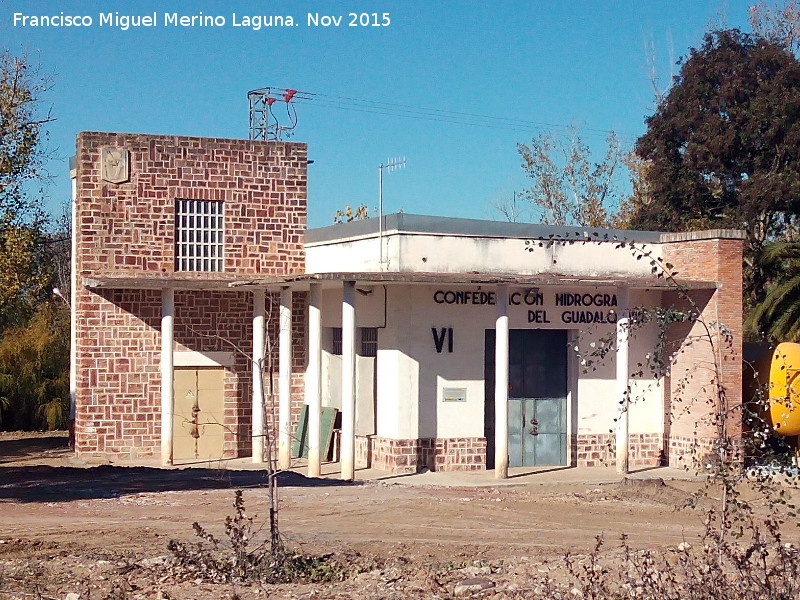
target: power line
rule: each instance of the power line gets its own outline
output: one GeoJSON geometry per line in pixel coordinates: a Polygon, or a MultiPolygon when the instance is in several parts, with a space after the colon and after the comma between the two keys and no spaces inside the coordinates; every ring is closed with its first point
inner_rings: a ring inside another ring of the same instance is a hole
{"type": "MultiPolygon", "coordinates": [[[[406,114],[345,105],[336,103],[313,101],[314,105],[357,112],[384,116],[399,117],[441,123],[505,130],[531,132],[532,131],[541,131],[543,128],[514,124],[495,124],[478,121],[473,121],[461,119],[431,116],[419,114],[406,114]]],[[[566,130],[562,135],[567,135],[566,130]]]]}
{"type": "MultiPolygon", "coordinates": [[[[506,117],[397,103],[310,92],[304,92],[283,88],[264,88],[286,97],[287,92],[292,102],[310,104],[333,109],[392,117],[398,117],[446,124],[512,131],[546,133],[572,138],[576,133],[583,137],[600,138],[605,139],[612,131],[602,129],[571,126],[506,117]]],[[[618,139],[629,142],[635,142],[637,135],[615,132],[618,139]]],[[[280,96],[275,100],[281,100],[280,96]]]]}
{"type": "MultiPolygon", "coordinates": [[[[606,138],[612,131],[592,130],[576,126],[559,126],[529,125],[522,121],[516,121],[509,119],[507,123],[494,123],[467,118],[451,117],[447,115],[438,116],[408,111],[404,112],[397,112],[368,107],[350,105],[342,103],[316,100],[308,100],[306,103],[324,107],[391,117],[396,117],[482,128],[526,132],[549,133],[569,138],[578,133],[581,137],[606,138]],[[552,131],[556,129],[561,131],[552,131]]],[[[631,134],[622,134],[615,132],[618,139],[634,143],[638,136],[631,134]]]]}
{"type": "MultiPolygon", "coordinates": [[[[396,110],[402,112],[437,115],[447,116],[464,117],[471,119],[485,119],[538,129],[549,128],[573,129],[569,126],[550,123],[496,116],[477,113],[472,113],[428,107],[424,107],[405,104],[361,99],[345,96],[337,96],[318,93],[314,93],[308,100],[313,101],[319,98],[328,98],[332,100],[345,101],[352,103],[375,105],[379,107],[387,107],[387,110],[396,110]]],[[[595,128],[581,128],[579,130],[599,134],[608,135],[611,131],[595,128]]],[[[634,137],[630,134],[621,134],[617,132],[617,136],[634,137]]]]}

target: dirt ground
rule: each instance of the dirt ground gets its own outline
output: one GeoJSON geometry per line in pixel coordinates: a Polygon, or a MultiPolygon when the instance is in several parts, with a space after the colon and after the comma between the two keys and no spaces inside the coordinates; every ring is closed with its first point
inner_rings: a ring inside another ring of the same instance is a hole
{"type": "Polygon", "coordinates": [[[314,555],[332,553],[351,571],[343,582],[242,586],[208,582],[175,570],[167,546],[171,539],[196,543],[191,524],[196,521],[216,537],[225,538],[224,519],[233,512],[234,489],[243,489],[247,514],[263,525],[267,511],[264,474],[256,470],[168,469],[116,466],[76,466],[62,434],[31,437],[0,433],[0,598],[86,598],[448,598],[458,583],[477,575],[493,585],[478,596],[504,598],[525,587],[530,578],[563,561],[564,553],[586,553],[600,534],[612,546],[624,532],[634,546],[651,548],[671,546],[698,539],[704,514],[696,509],[676,510],[700,484],[696,481],[589,483],[560,483],[513,487],[447,487],[402,485],[391,480],[348,484],[332,479],[309,479],[297,473],[281,474],[279,525],[287,546],[314,555]]]}

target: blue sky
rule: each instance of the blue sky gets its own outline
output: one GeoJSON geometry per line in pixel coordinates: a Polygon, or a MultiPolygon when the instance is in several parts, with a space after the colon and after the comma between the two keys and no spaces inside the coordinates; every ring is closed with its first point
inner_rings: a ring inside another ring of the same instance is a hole
{"type": "Polygon", "coordinates": [[[562,135],[572,126],[580,128],[586,141],[599,150],[606,131],[614,129],[628,147],[642,131],[653,104],[646,46],[652,42],[659,75],[667,81],[671,62],[699,43],[707,27],[722,24],[747,28],[747,2],[734,0],[481,2],[468,0],[222,2],[207,0],[176,2],[69,2],[0,0],[0,41],[14,53],[27,53],[54,82],[44,99],[57,119],[50,127],[50,145],[55,155],[48,168],[54,179],[48,190],[47,205],[57,211],[69,197],[68,158],[74,151],[74,136],[83,129],[242,138],[248,135],[247,91],[265,86],[292,88],[317,94],[312,101],[297,102],[298,123],[292,140],[309,143],[309,226],[330,225],[334,211],[346,204],[378,207],[378,165],[389,157],[406,156],[408,168],[386,175],[384,183],[385,210],[473,218],[499,218],[490,205],[526,187],[515,145],[541,132],[562,135]],[[13,15],[59,15],[91,15],[92,27],[14,27],[13,15]],[[99,13],[158,14],[158,27],[122,29],[99,26],[99,13]],[[164,27],[164,13],[224,16],[225,27],[164,27]],[[241,23],[243,15],[291,15],[299,26],[261,28],[233,27],[233,12],[241,23]],[[390,25],[383,27],[347,27],[348,13],[388,13],[390,25]],[[435,109],[428,120],[391,115],[389,104],[435,109]],[[343,16],[340,27],[308,27],[307,13],[343,16]],[[465,118],[451,113],[463,113],[507,119],[465,118]]]}

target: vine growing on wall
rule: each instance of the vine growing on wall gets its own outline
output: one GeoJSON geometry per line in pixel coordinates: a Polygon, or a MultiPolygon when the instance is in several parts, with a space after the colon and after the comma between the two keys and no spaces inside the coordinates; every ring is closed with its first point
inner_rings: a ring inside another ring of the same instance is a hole
{"type": "MultiPolygon", "coordinates": [[[[716,434],[710,447],[700,439],[703,429],[696,421],[691,465],[707,477],[704,485],[686,504],[697,507],[705,497],[705,528],[696,544],[686,540],[666,550],[632,548],[624,534],[617,549],[605,548],[602,535],[586,557],[565,556],[567,585],[559,584],[565,574],[560,568],[543,576],[536,589],[546,596],[569,595],[579,598],[645,600],[692,597],[711,600],[755,598],[778,600],[797,597],[798,546],[784,541],[783,525],[798,517],[791,495],[798,490],[798,471],[790,461],[775,462],[766,445],[774,431],[762,417],[768,395],[764,388],[737,404],[731,404],[723,369],[727,359],[738,358],[733,330],[724,323],[709,318],[692,290],[679,281],[674,267],[645,246],[623,240],[615,240],[617,249],[631,252],[636,260],[646,261],[653,276],[666,282],[666,290],[673,293],[677,301],[670,306],[637,306],[629,309],[625,333],[631,336],[646,328],[656,328],[656,340],[643,360],[630,367],[629,378],[671,379],[672,401],[682,404],[679,411],[670,405],[667,417],[671,420],[684,416],[708,420],[716,434]],[[693,363],[686,366],[680,358],[696,348],[693,363]]],[[[572,343],[585,373],[596,371],[616,349],[616,333],[596,336],[594,331],[583,331],[581,337],[591,336],[581,353],[580,338],[572,343]]],[[[527,243],[528,251],[553,244],[593,243],[578,232],[579,239],[527,243]]],[[[631,385],[619,408],[626,410],[631,397],[631,385]]],[[[793,409],[789,397],[782,404],[793,409]]]]}
{"type": "MultiPolygon", "coordinates": [[[[754,463],[754,459],[772,461],[766,442],[773,432],[763,418],[766,394],[764,390],[738,404],[731,404],[722,364],[731,357],[736,358],[734,333],[725,323],[709,319],[690,288],[680,281],[678,271],[646,245],[606,234],[576,231],[574,236],[552,236],[547,240],[528,240],[524,246],[527,252],[560,245],[613,243],[615,250],[627,252],[637,261],[645,261],[652,275],[663,284],[666,291],[674,293],[677,302],[670,306],[636,306],[629,309],[624,331],[631,339],[644,329],[655,329],[655,343],[648,349],[644,359],[629,367],[629,380],[652,378],[656,382],[669,379],[672,392],[667,417],[669,425],[681,418],[694,418],[694,434],[685,468],[704,474],[707,478],[706,486],[693,499],[694,503],[714,489],[714,496],[719,498],[719,505],[706,516],[710,534],[716,535],[717,551],[722,552],[727,534],[741,536],[750,530],[757,538],[762,533],[754,519],[753,491],[769,509],[769,515],[763,524],[769,534],[774,536],[781,523],[797,514],[790,498],[792,490],[798,487],[797,469],[784,462],[771,464],[769,468],[754,463]],[[684,365],[681,360],[693,349],[697,351],[691,365],[684,365]],[[712,439],[706,439],[708,430],[716,433],[712,439]]],[[[570,343],[584,373],[594,372],[605,363],[616,349],[616,330],[598,337],[591,326],[570,343]]],[[[619,401],[620,416],[635,402],[645,400],[647,390],[635,397],[629,382],[626,394],[619,401]]]]}

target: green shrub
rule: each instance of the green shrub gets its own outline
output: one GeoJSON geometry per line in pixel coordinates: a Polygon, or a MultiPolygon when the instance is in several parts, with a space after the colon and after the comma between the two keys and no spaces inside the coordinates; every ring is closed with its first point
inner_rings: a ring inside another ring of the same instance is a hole
{"type": "Polygon", "coordinates": [[[27,325],[7,329],[0,337],[0,426],[4,429],[30,430],[43,428],[54,429],[64,428],[67,424],[69,405],[69,315],[64,305],[49,303],[41,306],[27,325]]]}

